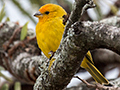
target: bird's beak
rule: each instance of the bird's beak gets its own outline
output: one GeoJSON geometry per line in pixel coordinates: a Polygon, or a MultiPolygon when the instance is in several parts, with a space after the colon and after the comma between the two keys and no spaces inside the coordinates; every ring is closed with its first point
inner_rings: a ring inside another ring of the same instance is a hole
{"type": "Polygon", "coordinates": [[[41,12],[39,11],[34,14],[35,17],[39,17],[42,16],[41,12]]]}

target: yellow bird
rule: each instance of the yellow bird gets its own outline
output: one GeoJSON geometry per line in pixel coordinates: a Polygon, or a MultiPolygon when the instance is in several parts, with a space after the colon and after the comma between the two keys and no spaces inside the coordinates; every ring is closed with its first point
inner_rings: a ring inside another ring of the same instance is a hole
{"type": "MultiPolygon", "coordinates": [[[[50,59],[51,55],[50,56],[50,52],[55,52],[58,48],[60,44],[62,37],[62,36],[64,32],[65,25],[64,20],[65,15],[67,15],[66,11],[60,6],[55,4],[47,4],[43,6],[42,6],[37,13],[36,13],[33,15],[39,19],[39,21],[36,26],[36,34],[37,42],[39,47],[45,55],[46,57],[50,59]]],[[[90,58],[90,61],[88,58],[84,58],[81,66],[88,70],[88,72],[89,70],[92,76],[93,74],[93,77],[97,82],[102,84],[103,83],[108,83],[108,82],[105,78],[95,67],[93,63],[92,58],[90,58]],[[100,79],[102,80],[99,80],[100,79]]],[[[52,61],[49,61],[52,62],[55,60],[53,58],[52,61]]],[[[89,57],[91,57],[90,55],[92,54],[88,54],[89,57]]],[[[50,66],[49,66],[50,68],[51,64],[50,62],[50,66]]]]}
{"type": "Polygon", "coordinates": [[[55,52],[58,48],[60,44],[60,42],[62,38],[63,32],[64,34],[64,29],[65,25],[63,23],[64,17],[63,19],[64,15],[67,15],[66,11],[61,7],[59,5],[51,4],[47,4],[43,6],[39,9],[39,11],[33,16],[35,16],[39,18],[39,21],[36,26],[36,32],[37,42],[39,47],[48,59],[49,57],[50,59],[51,54],[50,56],[50,52],[55,52]]]}

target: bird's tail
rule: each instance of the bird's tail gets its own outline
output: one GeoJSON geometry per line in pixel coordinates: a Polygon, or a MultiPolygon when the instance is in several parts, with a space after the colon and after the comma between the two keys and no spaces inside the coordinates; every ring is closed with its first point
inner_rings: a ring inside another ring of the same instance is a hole
{"type": "Polygon", "coordinates": [[[55,60],[55,58],[51,58],[49,62],[49,65],[48,69],[50,72],[50,69],[52,65],[55,60]]]}
{"type": "Polygon", "coordinates": [[[81,67],[86,69],[92,76],[95,81],[101,84],[109,84],[108,80],[102,75],[98,69],[94,66],[94,61],[93,63],[92,57],[90,51],[88,51],[81,64],[81,67]]]}

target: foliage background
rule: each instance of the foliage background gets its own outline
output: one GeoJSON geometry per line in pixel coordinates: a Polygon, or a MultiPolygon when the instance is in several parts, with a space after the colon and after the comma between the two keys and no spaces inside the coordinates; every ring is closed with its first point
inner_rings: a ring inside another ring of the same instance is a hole
{"type": "MultiPolygon", "coordinates": [[[[61,5],[68,13],[70,13],[72,9],[72,7],[74,0],[0,0],[0,12],[5,4],[3,17],[1,21],[1,22],[10,21],[19,23],[22,26],[27,22],[29,21],[28,27],[34,29],[35,31],[35,26],[37,22],[37,19],[34,17],[33,16],[34,13],[38,11],[41,6],[47,3],[53,3],[61,5]]],[[[115,15],[120,15],[120,9],[119,11],[120,5],[120,1],[114,0],[94,0],[97,6],[95,9],[91,9],[89,10],[83,15],[82,20],[92,20],[90,21],[96,20],[100,20],[107,17],[115,15]]],[[[2,84],[4,80],[11,82],[12,76],[1,67],[0,68],[0,83],[0,87],[2,86],[3,87],[2,90],[8,90],[9,86],[8,84],[2,84]]],[[[87,77],[88,78],[91,76],[86,72],[81,74],[79,73],[76,75],[82,75],[79,77],[83,76],[83,78],[87,77]],[[88,74],[87,75],[87,76],[84,75],[88,74]]],[[[16,90],[21,89],[20,87],[20,83],[16,81],[14,89],[16,90]],[[17,89],[15,89],[16,87],[17,85],[17,89]]],[[[112,75],[115,77],[111,77],[114,78],[117,76],[118,69],[113,69],[115,70],[111,72],[115,72],[115,75],[112,75]]],[[[76,81],[74,80],[73,79],[71,85],[76,85],[76,81]]],[[[108,75],[105,75],[109,78],[112,78],[109,76],[109,72],[108,75]]],[[[0,13],[0,18],[2,17],[2,13],[0,13]]],[[[80,82],[79,79],[78,82],[80,82]]]]}

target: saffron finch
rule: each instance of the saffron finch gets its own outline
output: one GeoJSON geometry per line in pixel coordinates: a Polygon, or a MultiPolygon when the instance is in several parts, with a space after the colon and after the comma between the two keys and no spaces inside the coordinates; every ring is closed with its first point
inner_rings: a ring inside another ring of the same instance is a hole
{"type": "MultiPolygon", "coordinates": [[[[65,25],[64,20],[64,16],[68,14],[66,12],[61,6],[54,4],[47,4],[43,6],[42,6],[37,13],[36,13],[33,15],[39,19],[39,20],[36,26],[36,34],[37,42],[39,47],[45,55],[46,57],[50,59],[51,55],[48,53],[53,52],[55,52],[58,48],[60,44],[62,37],[62,36],[64,32],[65,25]]],[[[95,81],[102,84],[103,83],[108,83],[108,82],[104,76],[100,73],[94,65],[92,59],[90,52],[89,51],[83,60],[82,65],[81,63],[81,67],[82,67],[89,71],[92,76],[93,74],[93,78],[95,79],[95,81]],[[89,57],[91,58],[86,58],[89,57]]],[[[52,63],[54,60],[53,58],[52,63]]],[[[51,62],[50,65],[51,67],[51,62]]]]}
{"type": "Polygon", "coordinates": [[[63,23],[64,18],[62,17],[65,15],[67,15],[66,11],[61,7],[59,5],[51,4],[47,4],[43,6],[39,9],[39,11],[33,16],[35,16],[39,18],[39,21],[36,26],[36,34],[37,42],[39,47],[48,59],[49,57],[50,59],[51,54],[50,56],[50,52],[55,52],[58,48],[60,44],[60,42],[62,38],[63,32],[64,34],[64,29],[65,25],[63,23]]]}

